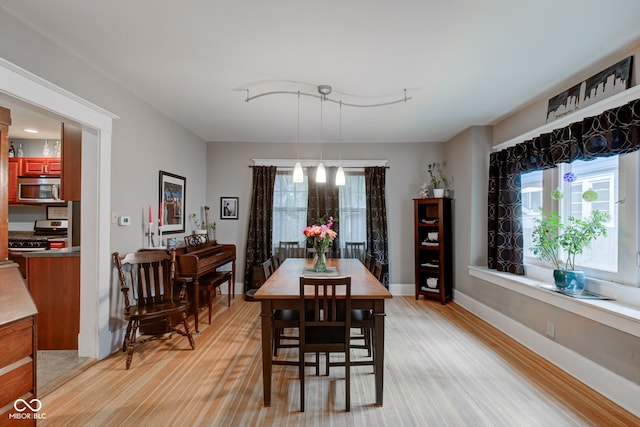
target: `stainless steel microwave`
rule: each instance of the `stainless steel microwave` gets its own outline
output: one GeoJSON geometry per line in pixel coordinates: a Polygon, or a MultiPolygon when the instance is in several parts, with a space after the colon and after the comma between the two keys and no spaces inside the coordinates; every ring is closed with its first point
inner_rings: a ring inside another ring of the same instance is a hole
{"type": "Polygon", "coordinates": [[[18,202],[27,203],[54,203],[63,202],[60,199],[60,187],[61,181],[59,177],[18,177],[17,200],[18,202]]]}

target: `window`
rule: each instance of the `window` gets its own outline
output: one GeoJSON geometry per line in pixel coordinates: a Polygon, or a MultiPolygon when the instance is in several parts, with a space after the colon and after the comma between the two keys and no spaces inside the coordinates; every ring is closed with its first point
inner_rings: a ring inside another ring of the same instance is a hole
{"type": "Polygon", "coordinates": [[[283,171],[277,173],[274,190],[273,215],[273,228],[272,241],[274,247],[278,247],[280,241],[298,241],[302,243],[304,240],[303,230],[307,225],[307,209],[308,187],[307,177],[305,174],[303,183],[293,183],[293,177],[292,172],[287,172],[283,171]]]}
{"type": "Polygon", "coordinates": [[[636,210],[637,174],[637,152],[621,156],[601,158],[590,161],[578,161],[548,170],[531,172],[521,176],[522,192],[522,215],[525,263],[541,264],[530,251],[532,227],[536,218],[540,217],[540,207],[547,211],[558,211],[564,220],[570,216],[582,219],[588,218],[593,210],[610,213],[611,219],[607,225],[607,237],[602,237],[592,242],[582,255],[576,256],[576,267],[582,269],[590,277],[630,284],[634,286],[638,285],[635,257],[637,250],[637,214],[636,210]],[[582,196],[586,190],[594,190],[598,196],[597,200],[590,202],[584,200],[582,196]],[[551,199],[551,190],[558,187],[564,196],[556,202],[551,199]],[[572,179],[564,179],[567,173],[572,173],[572,179]]]}
{"type": "Polygon", "coordinates": [[[365,185],[364,174],[361,172],[351,172],[346,174],[346,185],[339,188],[339,207],[340,205],[339,219],[341,250],[344,253],[345,242],[366,242],[366,208],[365,185]]]}
{"type": "MultiPolygon", "coordinates": [[[[304,241],[302,230],[307,226],[308,182],[306,173],[303,183],[293,183],[291,171],[279,171],[276,177],[274,192],[272,245],[277,248],[280,241],[299,241],[303,247],[304,241]]],[[[362,242],[366,241],[366,204],[364,174],[361,170],[347,173],[345,186],[339,187],[339,199],[340,211],[335,215],[339,220],[339,236],[342,247],[340,249],[344,252],[344,243],[350,241],[362,242]]],[[[334,185],[329,182],[325,185],[334,185]]]]}

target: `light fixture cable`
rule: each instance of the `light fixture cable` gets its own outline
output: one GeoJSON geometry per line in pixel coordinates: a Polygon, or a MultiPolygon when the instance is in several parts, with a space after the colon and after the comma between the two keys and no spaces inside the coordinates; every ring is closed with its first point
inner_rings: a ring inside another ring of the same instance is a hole
{"type": "Polygon", "coordinates": [[[336,173],[335,184],[337,186],[343,186],[346,184],[346,180],[344,170],[342,166],[341,152],[342,136],[342,101],[340,101],[339,132],[339,165],[338,169],[336,173]]]}
{"type": "Polygon", "coordinates": [[[320,135],[321,155],[320,162],[317,168],[316,173],[316,183],[326,183],[326,173],[325,168],[323,162],[323,95],[320,98],[320,135]]]}
{"type": "Polygon", "coordinates": [[[302,167],[300,161],[300,153],[299,149],[300,139],[300,91],[298,91],[297,110],[297,161],[295,164],[293,174],[293,183],[302,183],[304,180],[304,176],[302,167]]]}

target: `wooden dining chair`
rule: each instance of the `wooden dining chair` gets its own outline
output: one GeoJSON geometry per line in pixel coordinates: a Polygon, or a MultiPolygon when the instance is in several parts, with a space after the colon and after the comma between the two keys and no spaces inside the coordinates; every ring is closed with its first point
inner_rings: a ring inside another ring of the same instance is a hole
{"type": "Polygon", "coordinates": [[[315,353],[316,361],[316,371],[319,363],[318,357],[320,353],[325,353],[328,361],[332,352],[344,353],[345,381],[345,403],[346,411],[350,411],[350,347],[351,311],[351,276],[318,278],[312,277],[300,276],[299,311],[306,314],[300,316],[299,347],[300,403],[301,411],[304,412],[305,404],[305,353],[315,353]],[[305,287],[312,287],[312,299],[306,296],[305,287]]]}
{"type": "Polygon", "coordinates": [[[368,254],[365,255],[364,263],[365,267],[371,272],[373,272],[374,262],[375,261],[372,255],[368,254]]]}
{"type": "Polygon", "coordinates": [[[135,345],[169,334],[177,333],[186,337],[192,349],[195,349],[195,343],[187,321],[187,311],[189,304],[184,298],[184,287],[179,291],[174,287],[175,261],[175,251],[173,248],[169,254],[164,251],[142,251],[127,254],[122,258],[118,252],[111,254],[117,271],[120,288],[123,295],[124,303],[123,317],[128,322],[123,342],[123,352],[127,350],[126,369],[130,368],[135,345]],[[137,340],[138,327],[142,324],[153,324],[148,337],[137,340]],[[172,323],[172,318],[180,318],[184,330],[176,329],[172,323]]]}
{"type": "Polygon", "coordinates": [[[362,262],[364,262],[365,256],[365,242],[345,242],[345,258],[353,258],[358,259],[362,262]]]}
{"type": "Polygon", "coordinates": [[[296,250],[300,248],[300,242],[296,241],[280,241],[278,248],[278,255],[281,264],[284,260],[288,258],[295,257],[294,254],[296,250]]]}
{"type": "Polygon", "coordinates": [[[378,279],[378,281],[382,282],[384,273],[385,271],[385,264],[380,261],[380,260],[376,259],[374,262],[374,267],[372,272],[374,276],[378,279]]]}

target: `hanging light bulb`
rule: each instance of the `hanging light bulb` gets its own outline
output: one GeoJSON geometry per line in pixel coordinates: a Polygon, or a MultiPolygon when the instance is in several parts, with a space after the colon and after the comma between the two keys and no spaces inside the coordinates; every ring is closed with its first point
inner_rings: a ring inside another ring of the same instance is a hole
{"type": "Polygon", "coordinates": [[[320,106],[321,106],[320,113],[321,111],[320,120],[320,131],[321,153],[321,157],[320,162],[317,168],[316,175],[316,183],[326,183],[326,173],[324,165],[322,161],[322,154],[323,134],[322,105],[323,99],[321,96],[321,100],[320,106]]]}
{"type": "MultiPolygon", "coordinates": [[[[337,186],[344,186],[346,183],[345,173],[341,164],[341,153],[340,156],[340,163],[338,169],[336,173],[335,184],[337,186]]],[[[340,101],[340,121],[339,126],[340,124],[339,135],[339,141],[341,145],[342,139],[342,101],[340,101]]]]}
{"type": "Polygon", "coordinates": [[[298,160],[295,164],[293,174],[293,183],[302,183],[304,180],[304,176],[302,167],[299,160],[300,128],[299,105],[300,99],[300,91],[298,91],[298,97],[297,120],[297,142],[298,160]]]}
{"type": "Polygon", "coordinates": [[[335,185],[338,186],[343,186],[346,184],[346,180],[344,171],[342,166],[339,166],[339,167],[336,174],[335,185]]]}

